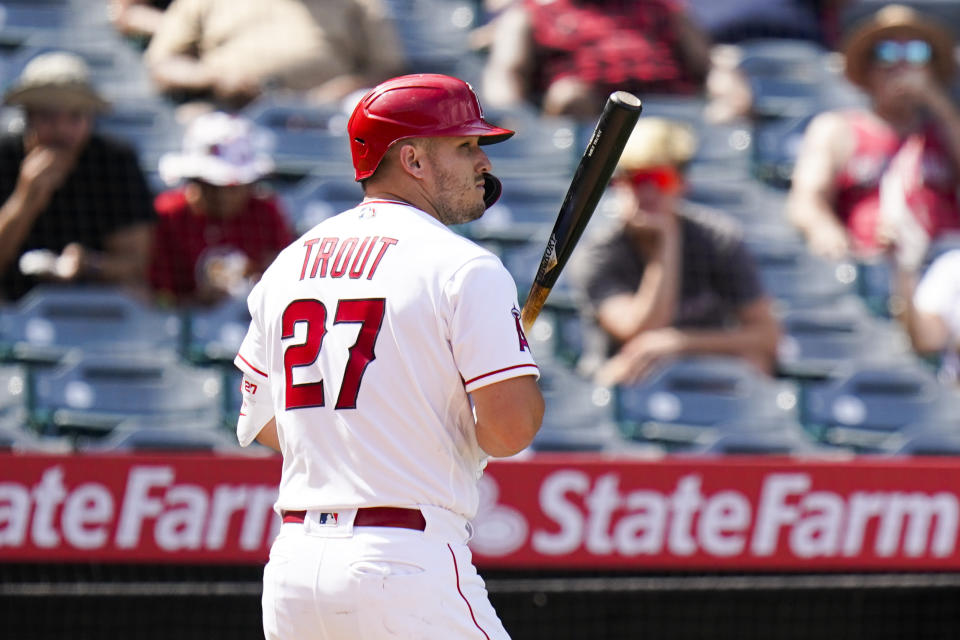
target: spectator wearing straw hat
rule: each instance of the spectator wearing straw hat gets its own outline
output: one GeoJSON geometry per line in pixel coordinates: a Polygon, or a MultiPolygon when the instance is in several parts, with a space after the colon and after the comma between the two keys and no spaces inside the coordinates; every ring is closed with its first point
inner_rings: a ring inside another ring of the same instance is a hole
{"type": "Polygon", "coordinates": [[[37,56],[27,63],[15,84],[5,93],[4,103],[23,108],[26,122],[22,133],[0,137],[0,264],[0,294],[8,300],[17,299],[41,280],[72,282],[93,281],[143,286],[154,218],[150,192],[134,151],[126,144],[93,133],[95,116],[110,107],[90,83],[88,67],[80,57],[67,52],[49,52],[37,56]]]}
{"type": "Polygon", "coordinates": [[[274,194],[259,186],[258,181],[272,170],[272,161],[268,155],[257,149],[253,124],[247,119],[220,112],[211,112],[197,117],[185,131],[182,152],[167,154],[160,159],[160,175],[169,183],[183,183],[157,196],[155,206],[159,216],[150,270],[150,282],[160,302],[175,304],[212,304],[231,296],[245,296],[262,271],[293,238],[289,225],[274,194]]]}
{"type": "Polygon", "coordinates": [[[639,120],[626,146],[610,186],[619,214],[618,222],[589,240],[573,261],[571,270],[577,290],[584,298],[588,331],[581,371],[607,384],[633,382],[647,373],[662,359],[689,354],[726,354],[744,357],[768,373],[773,371],[779,328],[753,262],[733,221],[715,210],[695,209],[681,201],[684,184],[683,169],[695,151],[696,138],[687,126],[673,121],[652,117],[639,120]]]}
{"type": "Polygon", "coordinates": [[[869,96],[870,107],[829,111],[815,117],[807,129],[796,165],[787,205],[790,218],[805,235],[812,252],[830,258],[870,258],[892,252],[900,265],[913,270],[919,265],[930,239],[947,230],[960,228],[960,203],[957,196],[960,162],[960,115],[947,90],[955,78],[954,39],[948,30],[910,7],[889,4],[856,26],[843,43],[846,77],[869,96]]]}

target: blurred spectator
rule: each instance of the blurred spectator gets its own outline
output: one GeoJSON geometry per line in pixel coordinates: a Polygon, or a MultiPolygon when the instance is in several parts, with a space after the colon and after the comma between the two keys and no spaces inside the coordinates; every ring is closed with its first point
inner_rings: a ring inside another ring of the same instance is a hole
{"type": "Polygon", "coordinates": [[[0,137],[0,264],[2,296],[16,300],[40,280],[76,282],[97,281],[143,286],[154,219],[151,196],[135,152],[127,145],[93,133],[95,115],[110,107],[90,83],[88,66],[80,57],[63,51],[40,54],[28,62],[15,84],[5,94],[4,103],[24,108],[26,124],[22,133],[0,137]]]}
{"type": "Polygon", "coordinates": [[[896,293],[900,302],[894,307],[900,312],[898,316],[907,331],[914,349],[919,354],[938,359],[941,367],[940,378],[956,382],[960,379],[960,300],[960,249],[954,249],[937,256],[919,279],[915,272],[902,271],[898,273],[896,293]]]}
{"type": "Polygon", "coordinates": [[[930,238],[946,230],[960,227],[960,205],[956,196],[960,163],[960,115],[947,90],[955,75],[954,39],[946,29],[906,6],[888,5],[854,28],[843,45],[847,78],[869,94],[870,108],[829,111],[819,115],[809,124],[796,164],[787,205],[790,219],[805,235],[813,253],[835,260],[846,257],[867,258],[894,250],[898,261],[914,270],[924,254],[930,238]]]}
{"type": "Polygon", "coordinates": [[[166,11],[145,53],[146,62],[158,87],[163,91],[185,99],[209,100],[225,109],[239,109],[265,91],[282,90],[305,92],[316,102],[336,101],[359,89],[373,85],[401,70],[404,64],[398,35],[379,0],[174,0],[166,11]]]}
{"type": "Polygon", "coordinates": [[[647,373],[661,359],[684,354],[731,354],[746,358],[764,372],[773,372],[779,331],[770,300],[763,292],[756,268],[731,219],[713,210],[696,210],[682,204],[683,169],[695,151],[696,141],[692,132],[680,123],[653,117],[640,119],[629,140],[612,181],[613,196],[620,215],[619,224],[586,244],[574,260],[572,271],[577,288],[587,299],[589,332],[583,365],[584,374],[596,373],[598,381],[609,384],[633,381],[647,373]]]}
{"type": "Polygon", "coordinates": [[[709,122],[724,123],[753,116],[754,99],[751,78],[740,65],[745,55],[742,44],[760,40],[806,41],[831,49],[836,45],[840,10],[852,0],[692,0],[689,4],[689,12],[714,43],[711,53],[711,64],[706,86],[710,100],[704,115],[709,122]]]}
{"type": "Polygon", "coordinates": [[[281,249],[293,240],[291,231],[275,196],[257,186],[257,181],[273,169],[270,157],[256,151],[252,123],[245,119],[220,112],[199,115],[185,131],[182,153],[166,154],[160,161],[160,174],[169,184],[185,180],[184,184],[159,195],[154,203],[159,216],[150,272],[150,281],[159,301],[170,304],[212,304],[231,296],[244,296],[281,249]]]}
{"type": "Polygon", "coordinates": [[[497,27],[483,79],[486,102],[490,107],[508,107],[526,102],[539,105],[545,114],[588,118],[598,115],[611,91],[626,90],[644,95],[654,93],[692,93],[700,90],[709,66],[709,41],[674,0],[519,0],[497,19],[497,27]]]}
{"type": "Polygon", "coordinates": [[[107,9],[110,21],[121,34],[133,38],[149,41],[157,29],[162,18],[163,13],[170,4],[172,0],[107,0],[108,5],[107,9]]]}

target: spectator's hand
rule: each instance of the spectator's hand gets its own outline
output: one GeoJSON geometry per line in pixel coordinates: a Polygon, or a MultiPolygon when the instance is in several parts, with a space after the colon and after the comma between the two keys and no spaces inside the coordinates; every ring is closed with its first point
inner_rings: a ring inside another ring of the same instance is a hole
{"type": "Polygon", "coordinates": [[[63,184],[73,167],[75,158],[74,154],[63,150],[42,146],[36,146],[29,151],[22,162],[18,178],[17,189],[22,191],[27,198],[34,199],[42,203],[44,208],[54,192],[63,184]]]}
{"type": "Polygon", "coordinates": [[[617,354],[608,360],[601,368],[597,375],[597,382],[608,385],[633,383],[649,374],[657,364],[667,358],[681,354],[686,346],[684,333],[670,326],[660,329],[652,330],[641,333],[626,343],[617,354]]]}
{"type": "Polygon", "coordinates": [[[942,91],[929,67],[913,67],[902,71],[889,80],[889,89],[915,105],[926,105],[933,95],[942,91]]]}
{"type": "Polygon", "coordinates": [[[214,94],[219,100],[233,104],[244,105],[250,102],[261,94],[261,85],[254,77],[243,74],[219,74],[214,77],[212,88],[214,94]]]}
{"type": "Polygon", "coordinates": [[[815,255],[833,261],[841,260],[848,256],[850,251],[849,239],[845,230],[837,225],[827,224],[820,224],[811,228],[807,238],[810,251],[815,255]]]}
{"type": "Polygon", "coordinates": [[[22,255],[19,262],[19,267],[22,273],[45,280],[57,282],[69,282],[77,279],[84,269],[84,265],[89,261],[90,252],[77,242],[67,245],[59,256],[47,250],[42,249],[29,251],[22,255]]]}
{"type": "Polygon", "coordinates": [[[664,212],[652,212],[637,208],[632,214],[627,214],[624,219],[624,224],[627,234],[635,239],[655,237],[660,238],[677,235],[680,231],[676,215],[664,212]]]}

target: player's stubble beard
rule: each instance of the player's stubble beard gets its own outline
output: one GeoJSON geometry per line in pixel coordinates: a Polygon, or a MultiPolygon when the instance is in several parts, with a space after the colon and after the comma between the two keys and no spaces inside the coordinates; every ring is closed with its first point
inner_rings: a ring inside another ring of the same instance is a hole
{"type": "Polygon", "coordinates": [[[437,169],[436,185],[439,196],[436,205],[438,219],[445,225],[454,225],[467,223],[480,218],[485,211],[486,207],[482,198],[477,198],[476,177],[461,177],[439,165],[437,169]]]}

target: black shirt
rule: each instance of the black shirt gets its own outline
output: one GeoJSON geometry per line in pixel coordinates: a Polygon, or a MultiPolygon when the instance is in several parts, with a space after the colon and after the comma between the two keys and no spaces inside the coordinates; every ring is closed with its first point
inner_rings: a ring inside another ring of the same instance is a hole
{"type": "MultiPolygon", "coordinates": [[[[672,325],[679,328],[720,328],[737,324],[737,314],[743,307],[765,295],[759,275],[735,222],[720,213],[690,207],[681,212],[678,220],[682,237],[680,287],[676,313],[672,325]]],[[[636,293],[643,276],[646,264],[621,227],[613,227],[586,243],[571,270],[579,294],[585,298],[583,308],[587,333],[583,366],[587,369],[618,349],[594,321],[596,310],[604,300],[615,295],[636,293]]]]}
{"type": "MultiPolygon", "coordinates": [[[[0,278],[0,295],[9,300],[18,299],[38,282],[20,273],[19,256],[32,249],[48,249],[59,254],[68,243],[76,242],[92,250],[103,251],[105,239],[117,231],[144,222],[154,222],[155,216],[150,191],[140,167],[136,153],[128,145],[94,134],[81,154],[73,171],[52,197],[46,209],[39,214],[19,251],[0,278]]],[[[22,135],[0,137],[0,202],[6,202],[15,188],[24,154],[22,135]]]]}

